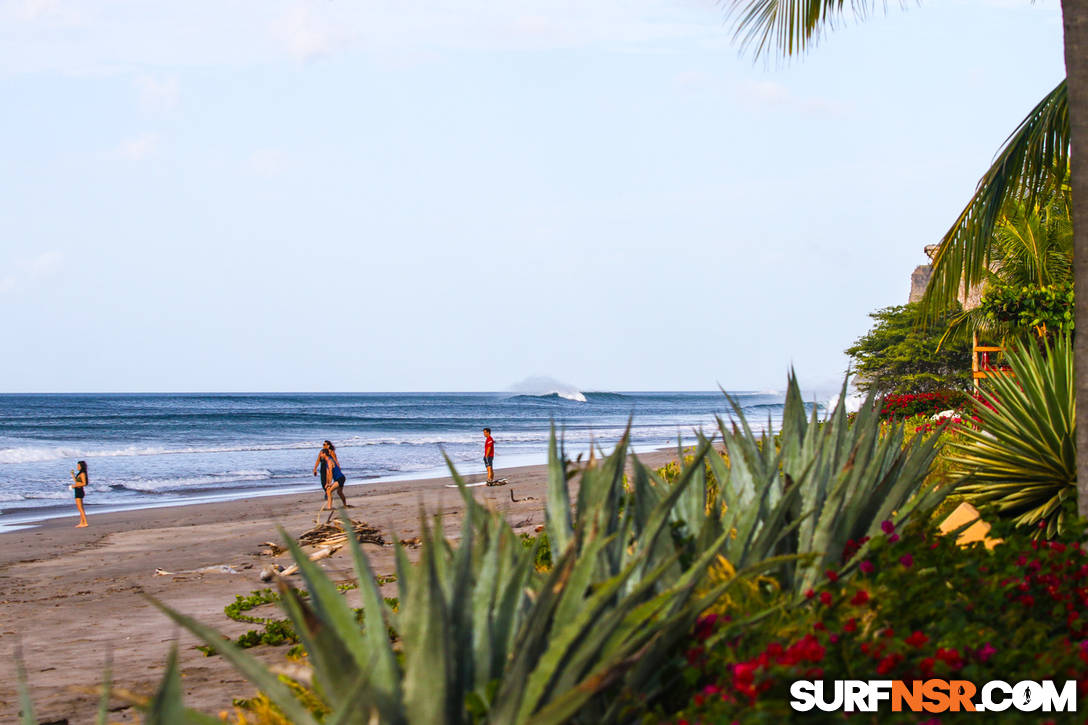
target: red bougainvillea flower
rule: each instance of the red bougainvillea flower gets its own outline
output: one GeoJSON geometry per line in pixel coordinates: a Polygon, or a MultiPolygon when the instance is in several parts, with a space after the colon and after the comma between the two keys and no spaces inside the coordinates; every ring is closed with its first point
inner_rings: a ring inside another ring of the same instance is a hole
{"type": "Polygon", "coordinates": [[[878,663],[877,670],[877,674],[884,675],[892,671],[898,665],[902,658],[902,655],[896,653],[886,656],[878,663]]]}
{"type": "Polygon", "coordinates": [[[900,538],[898,534],[896,533],[892,533],[889,537],[888,535],[888,540],[890,543],[894,543],[898,542],[900,538]]]}
{"type": "Polygon", "coordinates": [[[913,564],[913,557],[910,553],[906,553],[908,554],[903,555],[899,560],[902,566],[906,568],[910,568],[913,564]]]}
{"type": "Polygon", "coordinates": [[[820,602],[826,606],[830,606],[832,602],[832,597],[830,593],[825,591],[826,592],[821,592],[820,597],[820,602]]]}
{"type": "Polygon", "coordinates": [[[936,655],[937,659],[941,660],[950,668],[954,670],[960,669],[965,665],[957,649],[953,648],[949,649],[942,648],[938,648],[936,655]]]}
{"type": "Polygon", "coordinates": [[[997,651],[988,641],[977,652],[977,656],[980,661],[984,663],[988,661],[997,651]]]}
{"type": "Polygon", "coordinates": [[[862,589],[857,591],[857,592],[850,601],[851,604],[855,606],[861,606],[866,604],[870,599],[870,595],[866,590],[862,589]]]}
{"type": "Polygon", "coordinates": [[[857,623],[856,618],[851,618],[844,624],[844,632],[850,633],[855,632],[857,627],[857,623]]]}
{"type": "Polygon", "coordinates": [[[704,641],[710,637],[719,619],[719,615],[711,613],[699,618],[695,626],[694,636],[700,642],[704,641]]]}
{"type": "Polygon", "coordinates": [[[894,524],[889,520],[884,520],[881,524],[882,531],[886,534],[891,534],[894,530],[894,524]]]}
{"type": "Polygon", "coordinates": [[[828,569],[825,573],[828,580],[833,583],[837,581],[839,577],[836,571],[828,569]]]}
{"type": "Polygon", "coordinates": [[[921,647],[929,641],[929,637],[920,631],[915,631],[904,640],[909,645],[916,648],[921,647]]]}
{"type": "Polygon", "coordinates": [[[860,571],[864,574],[869,574],[873,572],[874,568],[873,564],[869,560],[865,560],[860,563],[859,567],[860,571]]]}
{"type": "Polygon", "coordinates": [[[811,599],[816,596],[814,595],[816,594],[814,590],[810,588],[811,589],[809,589],[805,591],[805,595],[806,599],[811,599]]]}

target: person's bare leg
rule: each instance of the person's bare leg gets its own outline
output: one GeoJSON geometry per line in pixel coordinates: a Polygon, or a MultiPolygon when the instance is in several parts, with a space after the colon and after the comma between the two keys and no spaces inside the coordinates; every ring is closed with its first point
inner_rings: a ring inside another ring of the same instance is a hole
{"type": "Polygon", "coordinates": [[[343,484],[337,486],[337,492],[344,506],[345,507],[349,507],[345,496],[343,490],[343,484]]]}
{"type": "Polygon", "coordinates": [[[80,517],[80,523],[75,526],[78,528],[85,527],[89,526],[87,520],[82,499],[76,499],[75,501],[80,517]]]}
{"type": "Polygon", "coordinates": [[[493,468],[490,466],[486,466],[487,474],[487,482],[494,482],[494,477],[493,468]]]}

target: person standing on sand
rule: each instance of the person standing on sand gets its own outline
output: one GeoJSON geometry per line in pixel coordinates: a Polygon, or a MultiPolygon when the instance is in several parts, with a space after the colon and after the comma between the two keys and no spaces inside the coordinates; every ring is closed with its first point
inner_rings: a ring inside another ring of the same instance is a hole
{"type": "Polygon", "coordinates": [[[74,491],[75,502],[80,516],[80,523],[75,526],[78,528],[87,527],[88,523],[84,508],[83,500],[85,493],[85,489],[89,482],[87,470],[87,465],[85,461],[77,461],[78,474],[76,470],[69,470],[74,483],[68,487],[74,491]]]}
{"type": "Polygon", "coordinates": [[[346,476],[342,473],[334,445],[330,442],[326,441],[327,446],[326,453],[330,463],[329,478],[326,490],[328,509],[332,511],[333,505],[332,501],[333,487],[335,485],[335,491],[339,496],[344,507],[349,507],[343,492],[344,483],[346,482],[346,476]]]}
{"type": "Polygon", "coordinates": [[[484,449],[484,454],[483,458],[487,473],[487,483],[494,483],[493,461],[494,455],[494,441],[492,437],[490,428],[484,428],[483,432],[485,436],[484,449]]]}
{"type": "Polygon", "coordinates": [[[329,478],[329,465],[328,448],[332,445],[330,441],[326,440],[318,454],[313,471],[313,475],[318,476],[320,469],[320,481],[323,491],[327,491],[329,478]]]}

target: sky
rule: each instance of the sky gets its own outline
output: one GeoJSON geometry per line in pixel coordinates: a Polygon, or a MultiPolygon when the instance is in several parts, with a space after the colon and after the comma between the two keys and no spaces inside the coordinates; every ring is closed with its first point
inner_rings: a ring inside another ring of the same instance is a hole
{"type": "Polygon", "coordinates": [[[137,0],[0,0],[0,335],[0,392],[506,390],[529,376],[549,376],[584,390],[781,389],[790,366],[814,386],[835,382],[848,365],[843,350],[868,329],[872,310],[906,302],[910,273],[956,217],[1009,132],[1065,74],[1058,0],[935,0],[840,26],[800,60],[757,59],[739,49],[720,4],[711,0],[199,0],[153,4],[137,0]]]}

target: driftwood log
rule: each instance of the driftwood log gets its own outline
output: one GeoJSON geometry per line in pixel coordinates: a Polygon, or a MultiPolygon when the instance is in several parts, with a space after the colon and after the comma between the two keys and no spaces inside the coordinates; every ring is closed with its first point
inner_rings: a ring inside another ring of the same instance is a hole
{"type": "MultiPolygon", "coordinates": [[[[361,543],[370,543],[384,547],[385,543],[378,529],[363,522],[350,521],[350,530],[346,530],[340,521],[336,521],[317,525],[300,535],[296,540],[301,547],[313,547],[314,551],[307,557],[312,561],[328,558],[348,543],[348,536],[353,536],[361,543]]],[[[298,569],[297,563],[285,568],[277,564],[271,564],[262,569],[260,576],[261,581],[269,581],[278,576],[285,577],[297,573],[298,569]]],[[[286,548],[271,542],[264,542],[262,546],[267,547],[261,552],[267,555],[278,556],[286,551],[286,548]]]]}

